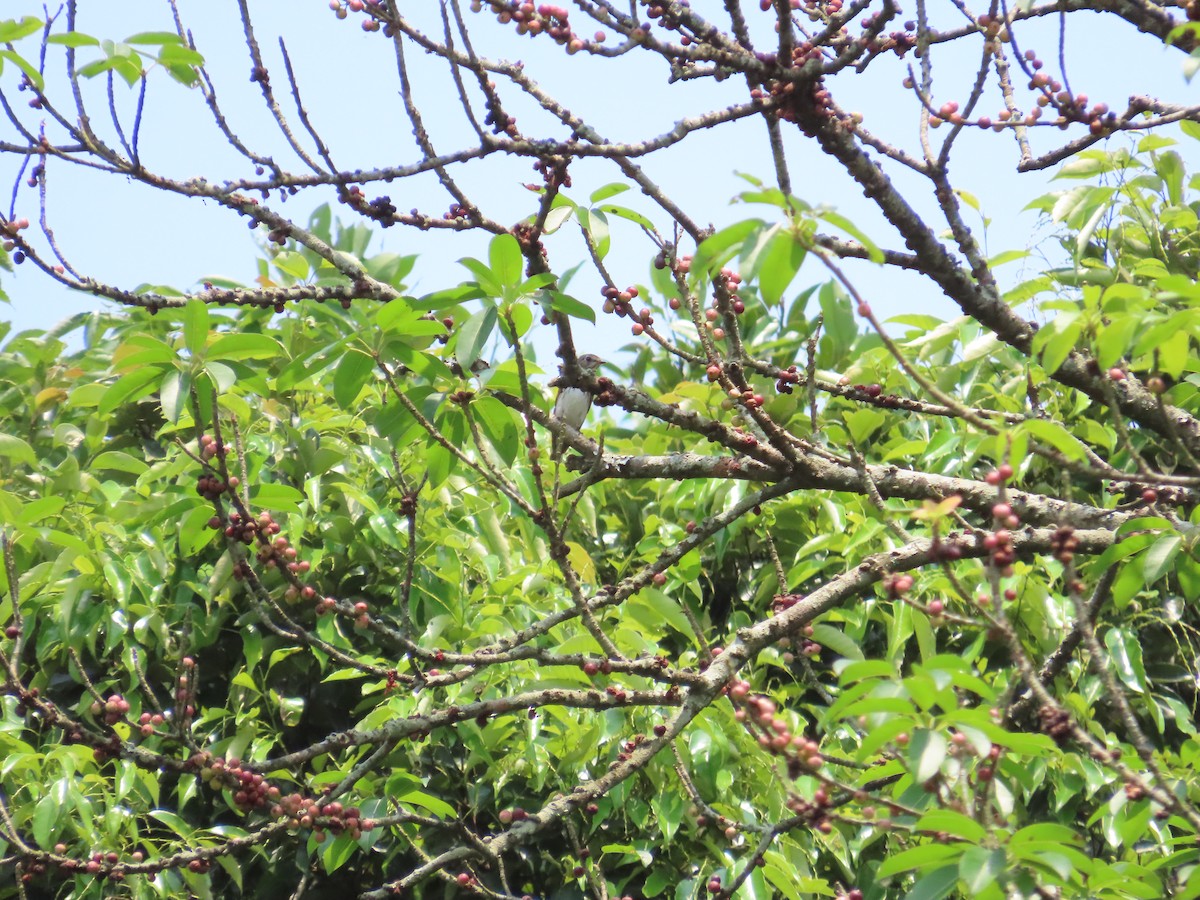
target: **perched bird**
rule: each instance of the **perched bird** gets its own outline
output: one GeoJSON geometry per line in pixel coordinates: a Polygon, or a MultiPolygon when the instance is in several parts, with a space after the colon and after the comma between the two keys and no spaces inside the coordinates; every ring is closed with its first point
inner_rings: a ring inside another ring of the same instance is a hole
{"type": "MultiPolygon", "coordinates": [[[[581,429],[589,411],[592,401],[592,394],[582,389],[571,385],[560,388],[553,410],[553,416],[577,431],[581,429]]],[[[593,376],[597,369],[606,362],[597,355],[588,353],[578,357],[577,364],[581,373],[588,376],[593,376]]],[[[561,451],[561,442],[556,434],[552,439],[552,458],[559,458],[561,451]]]]}

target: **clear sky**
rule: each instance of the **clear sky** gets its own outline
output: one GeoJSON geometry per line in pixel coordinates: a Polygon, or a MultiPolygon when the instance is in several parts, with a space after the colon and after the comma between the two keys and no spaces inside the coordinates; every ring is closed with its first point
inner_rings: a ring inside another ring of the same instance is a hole
{"type": "MultiPolygon", "coordinates": [[[[52,163],[48,189],[48,217],[61,248],[78,270],[126,288],[149,282],[187,289],[214,274],[249,282],[256,276],[254,237],[233,213],[201,201],[165,195],[127,180],[52,163]]],[[[304,101],[339,166],[354,168],[412,162],[418,157],[399,97],[395,57],[385,37],[363,33],[355,16],[339,22],[323,0],[249,3],[276,92],[289,116],[293,109],[281,60],[280,35],[294,61],[304,101]]],[[[669,85],[661,61],[636,52],[615,60],[568,57],[546,39],[518,38],[488,15],[469,15],[480,54],[525,60],[528,73],[610,139],[634,142],[664,132],[675,120],[746,99],[744,83],[704,81],[669,85]]],[[[1131,93],[1147,93],[1190,103],[1198,91],[1182,77],[1183,55],[1102,16],[1070,16],[1065,45],[1071,87],[1120,110],[1131,93]]],[[[770,210],[730,206],[730,198],[745,186],[736,172],[772,178],[762,123],[751,120],[690,136],[680,145],[645,162],[646,169],[695,219],[717,225],[770,210]]],[[[250,176],[247,164],[222,142],[199,95],[152,71],[141,138],[145,166],[174,177],[205,176],[211,181],[250,176]]],[[[251,73],[235,3],[180,0],[180,11],[207,63],[230,124],[247,142],[298,172],[301,166],[270,122],[251,73]]],[[[988,251],[1030,247],[1047,233],[1024,204],[1050,188],[1049,173],[1016,174],[1017,151],[1010,136],[975,130],[963,135],[951,173],[958,186],[976,195],[990,220],[988,251]]],[[[861,110],[870,130],[911,150],[916,148],[917,106],[900,86],[909,60],[880,60],[865,76],[843,75],[830,85],[842,107],[861,110]]],[[[788,143],[796,194],[810,203],[832,205],[887,247],[903,248],[859,190],[809,143],[793,136],[788,143]]],[[[373,248],[422,255],[415,272],[418,294],[456,283],[466,275],[456,259],[485,253],[486,235],[412,232],[397,227],[381,233],[373,248]]],[[[520,185],[537,180],[527,161],[504,159],[461,167],[456,175],[486,214],[514,223],[534,210],[534,197],[520,185]]],[[[461,109],[454,104],[446,65],[423,53],[408,54],[418,101],[439,150],[448,151],[471,143],[461,109]]],[[[94,308],[100,301],[72,296],[28,265],[0,279],[13,304],[0,312],[22,327],[47,327],[71,311],[94,308]]],[[[169,6],[161,0],[79,0],[79,30],[109,40],[172,27],[169,6]]],[[[926,283],[864,264],[851,268],[876,310],[887,316],[916,311],[948,316],[955,310],[926,283]]],[[[645,283],[652,249],[633,226],[617,226],[610,264],[617,283],[645,283]]],[[[936,102],[964,98],[978,53],[977,42],[969,55],[945,48],[934,57],[936,102]]],[[[393,184],[389,189],[397,207],[440,214],[451,201],[432,179],[393,184]]],[[[1019,39],[1046,58],[1048,71],[1057,72],[1057,34],[1053,21],[1020,25],[1019,39]]],[[[575,200],[622,175],[610,164],[593,161],[572,166],[575,200]]],[[[584,258],[581,242],[566,233],[548,241],[552,265],[561,272],[584,258]]],[[[6,64],[0,83],[26,123],[36,129],[40,119],[16,90],[17,68],[6,64]]],[[[102,78],[86,84],[93,120],[102,133],[112,134],[102,78]]],[[[607,317],[591,343],[601,351],[628,340],[628,323],[607,317]]],[[[278,209],[304,222],[315,204],[333,197],[305,193],[278,209]]],[[[47,76],[50,94],[63,96],[62,48],[50,48],[47,76]]],[[[19,184],[15,214],[37,220],[37,192],[19,184]]],[[[4,0],[3,16],[43,15],[40,1],[4,0]]],[[[919,191],[918,210],[932,210],[930,191],[915,178],[892,170],[896,182],[919,191]]],[[[545,115],[527,102],[514,104],[521,125],[534,133],[545,115]]],[[[137,93],[116,84],[116,106],[127,127],[137,93]]],[[[0,154],[0,185],[17,184],[17,158],[0,154]]],[[[413,15],[439,33],[436,3],[426,2],[413,15]]],[[[648,199],[629,192],[620,199],[664,223],[648,199]]],[[[1001,270],[1011,282],[1036,270],[1037,260],[1001,270]]],[[[1050,149],[1064,136],[1047,128],[1034,137],[1039,149],[1050,149]]],[[[581,279],[572,292],[591,303],[599,281],[581,279]]],[[[723,22],[720,2],[695,0],[694,8],[723,22]]],[[[825,278],[818,270],[805,268],[793,288],[825,278]]],[[[1195,169],[1197,144],[1181,137],[1181,150],[1195,169]]],[[[35,57],[35,38],[26,38],[16,49],[35,57]]],[[[11,124],[0,120],[0,141],[13,137],[11,124]]],[[[1000,104],[993,94],[981,110],[994,115],[1000,104]]],[[[97,54],[84,48],[81,63],[97,54]]]]}

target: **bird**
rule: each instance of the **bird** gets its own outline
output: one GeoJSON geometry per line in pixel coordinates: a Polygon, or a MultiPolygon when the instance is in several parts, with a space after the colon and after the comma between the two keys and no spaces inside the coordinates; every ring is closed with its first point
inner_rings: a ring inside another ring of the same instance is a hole
{"type": "MultiPolygon", "coordinates": [[[[577,431],[581,429],[589,411],[592,401],[592,394],[578,387],[568,385],[560,388],[553,410],[553,417],[577,431]]],[[[594,354],[588,353],[578,357],[576,361],[580,373],[587,376],[593,376],[599,367],[605,364],[605,360],[594,354]]],[[[552,457],[558,459],[562,449],[558,434],[552,437],[552,457]]]]}

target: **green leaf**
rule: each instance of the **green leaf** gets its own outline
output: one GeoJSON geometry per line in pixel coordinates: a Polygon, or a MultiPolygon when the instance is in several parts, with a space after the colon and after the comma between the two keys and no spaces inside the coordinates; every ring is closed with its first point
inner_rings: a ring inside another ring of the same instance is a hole
{"type": "Polygon", "coordinates": [[[1182,546],[1183,536],[1175,532],[1162,536],[1152,544],[1147,551],[1143,561],[1143,578],[1147,586],[1155,583],[1172,568],[1174,561],[1182,546]]]}
{"type": "Polygon", "coordinates": [[[276,340],[268,335],[245,332],[221,335],[208,347],[206,357],[211,360],[268,359],[283,355],[282,345],[276,340]]]}
{"type": "Polygon", "coordinates": [[[403,793],[390,794],[391,799],[398,803],[404,803],[419,806],[437,815],[453,820],[456,816],[456,812],[453,806],[438,798],[417,790],[410,790],[403,793]]]}
{"type": "Polygon", "coordinates": [[[352,348],[347,350],[336,368],[333,385],[335,402],[343,409],[355,410],[354,404],[364,386],[370,377],[375,367],[375,361],[370,355],[352,348]]]}
{"type": "Polygon", "coordinates": [[[629,601],[630,615],[650,631],[661,633],[661,628],[655,627],[663,623],[690,640],[693,635],[689,622],[677,603],[662,591],[651,588],[646,588],[629,601]]]}
{"type": "Polygon", "coordinates": [[[487,296],[497,299],[501,298],[503,294],[503,286],[491,269],[483,263],[473,258],[468,257],[460,259],[459,263],[470,271],[475,277],[478,287],[487,296]]]}
{"type": "Polygon", "coordinates": [[[162,371],[161,367],[147,366],[123,376],[107,389],[101,398],[97,408],[98,413],[103,416],[110,415],[114,410],[128,402],[138,399],[152,391],[152,383],[159,379],[162,371]]]}
{"type": "Polygon", "coordinates": [[[1072,318],[1058,327],[1049,327],[1038,333],[1034,341],[1035,351],[1040,348],[1040,360],[1045,371],[1052,375],[1066,360],[1074,349],[1082,332],[1082,324],[1072,318]],[[1043,333],[1047,334],[1045,341],[1037,341],[1043,333]]]}
{"type": "Polygon", "coordinates": [[[489,259],[491,271],[503,287],[517,286],[522,280],[524,262],[518,241],[512,234],[504,233],[494,237],[489,246],[489,259]]]}
{"type": "Polygon", "coordinates": [[[1136,332],[1145,325],[1141,317],[1132,315],[1116,318],[1103,328],[1096,340],[1097,362],[1101,369],[1108,369],[1117,364],[1125,354],[1132,343],[1136,332]]]}
{"type": "Polygon", "coordinates": [[[958,875],[961,882],[966,885],[969,896],[977,896],[992,885],[1007,869],[1007,858],[1003,849],[989,849],[982,847],[975,847],[967,850],[959,862],[958,875]]]}
{"type": "Polygon", "coordinates": [[[958,866],[948,866],[931,873],[920,880],[909,893],[905,895],[905,900],[941,900],[951,894],[956,889],[958,878],[958,866]]]}
{"type": "Polygon", "coordinates": [[[539,290],[554,284],[556,280],[556,276],[551,273],[537,273],[524,281],[517,287],[517,292],[519,296],[527,296],[534,293],[539,290]]]}
{"type": "MultiPolygon", "coordinates": [[[[37,91],[44,91],[44,80],[38,69],[13,50],[0,50],[0,60],[7,59],[18,67],[37,91]]],[[[0,70],[2,70],[2,63],[0,63],[0,70]]]]}
{"type": "Polygon", "coordinates": [[[304,494],[294,487],[284,484],[268,482],[259,484],[251,490],[251,498],[256,505],[264,509],[300,513],[304,512],[304,494]]]}
{"type": "Polygon", "coordinates": [[[626,207],[606,204],[598,209],[606,214],[615,216],[637,224],[648,232],[654,232],[654,227],[653,222],[648,218],[640,213],[626,207]]]}
{"type": "Polygon", "coordinates": [[[854,660],[863,660],[864,656],[861,647],[844,632],[824,623],[817,623],[812,626],[812,640],[831,649],[843,657],[854,660]]]}
{"type": "Polygon", "coordinates": [[[807,247],[796,235],[789,231],[781,230],[774,234],[761,256],[757,277],[760,293],[765,303],[769,305],[780,303],[787,289],[793,281],[807,254],[807,247]]]}
{"type": "Polygon", "coordinates": [[[988,833],[984,826],[962,813],[948,809],[939,809],[927,813],[918,820],[915,826],[916,830],[931,832],[944,832],[955,838],[960,838],[973,843],[983,842],[988,833]]]}
{"type": "Polygon", "coordinates": [[[136,34],[125,39],[124,43],[135,45],[155,45],[178,44],[182,44],[182,39],[177,33],[173,32],[159,31],[161,32],[144,32],[136,34]]]}
{"type": "Polygon", "coordinates": [[[632,186],[627,183],[621,182],[613,182],[596,189],[589,197],[589,203],[593,205],[597,204],[609,198],[629,190],[632,186]]]}
{"type": "Polygon", "coordinates": [[[888,855],[877,870],[876,877],[881,879],[911,870],[920,869],[960,858],[965,851],[967,845],[927,843],[888,855]]]}
{"type": "Polygon", "coordinates": [[[887,419],[884,413],[876,409],[870,408],[865,408],[846,413],[843,417],[847,427],[856,445],[862,447],[867,440],[887,419]]]}
{"type": "Polygon", "coordinates": [[[326,872],[331,874],[351,859],[359,849],[357,843],[351,840],[348,834],[342,834],[331,840],[327,840],[324,844],[320,845],[320,856],[322,865],[326,872]]]}
{"type": "Polygon", "coordinates": [[[310,263],[303,253],[295,251],[281,251],[274,257],[273,264],[281,273],[298,282],[306,281],[311,273],[310,263]]]}
{"type": "Polygon", "coordinates": [[[1026,826],[1018,830],[1009,841],[1009,846],[1046,842],[1074,845],[1083,843],[1076,831],[1067,826],[1052,822],[1042,822],[1026,826]]]}
{"type": "MultiPolygon", "coordinates": [[[[190,377],[177,370],[169,370],[163,379],[159,389],[160,401],[164,417],[171,422],[178,422],[189,399],[189,394],[191,383],[190,377]]],[[[154,369],[156,375],[160,370],[154,369]]]]}
{"type": "Polygon", "coordinates": [[[703,241],[694,254],[689,271],[689,276],[692,280],[711,275],[710,270],[718,270],[734,256],[740,252],[742,245],[761,229],[768,227],[766,222],[760,219],[749,219],[731,225],[717,232],[703,241]]]}
{"type": "MultiPolygon", "coordinates": [[[[575,206],[572,204],[555,204],[546,216],[544,226],[544,232],[547,234],[553,234],[559,230],[575,213],[575,206]]],[[[556,200],[561,199],[563,195],[559,195],[556,200]]]]}
{"type": "Polygon", "coordinates": [[[831,210],[827,210],[816,213],[816,217],[829,223],[849,234],[864,246],[867,252],[870,261],[880,264],[884,263],[884,256],[881,250],[864,232],[843,216],[831,210]]]}
{"type": "Polygon", "coordinates": [[[602,261],[607,255],[611,245],[610,230],[607,218],[603,212],[597,209],[576,208],[576,216],[581,228],[594,246],[596,254],[602,261]]]}
{"type": "Polygon", "coordinates": [[[573,318],[583,319],[594,324],[596,320],[595,310],[587,304],[569,295],[556,291],[544,291],[543,296],[549,298],[550,309],[557,312],[562,312],[573,318]]]}
{"type": "Polygon", "coordinates": [[[0,432],[0,456],[10,459],[20,464],[35,468],[38,464],[38,459],[31,445],[24,440],[16,436],[0,432]]]}
{"type": "Polygon", "coordinates": [[[208,306],[204,301],[198,298],[192,298],[188,301],[183,313],[185,345],[194,358],[200,356],[205,348],[210,328],[208,306]]]}
{"type": "Polygon", "coordinates": [[[43,795],[35,806],[33,820],[33,834],[37,845],[46,848],[51,847],[60,827],[61,811],[59,801],[56,790],[43,795]]]}
{"type": "Polygon", "coordinates": [[[913,732],[907,754],[911,770],[916,781],[922,783],[930,779],[938,773],[947,753],[948,741],[944,733],[927,729],[918,729],[913,732]]]}
{"type": "Polygon", "coordinates": [[[63,33],[50,35],[46,42],[50,44],[61,45],[76,48],[87,46],[100,46],[100,40],[90,35],[85,34],[81,32],[74,31],[63,33]]]}
{"type": "Polygon", "coordinates": [[[0,43],[7,43],[14,42],[37,32],[43,28],[43,22],[35,17],[25,16],[19,20],[11,19],[0,21],[0,43]]]}
{"type": "Polygon", "coordinates": [[[118,471],[136,475],[140,475],[150,469],[146,462],[122,451],[107,451],[97,455],[89,464],[89,469],[94,472],[107,471],[118,471]]]}
{"type": "Polygon", "coordinates": [[[1136,635],[1124,629],[1113,627],[1106,632],[1104,640],[1112,664],[1122,682],[1132,691],[1143,695],[1147,690],[1141,643],[1136,635]]]}
{"type": "Polygon", "coordinates": [[[1068,458],[1075,461],[1081,461],[1087,458],[1085,445],[1067,431],[1059,422],[1042,419],[1029,419],[1021,424],[1018,428],[1044,444],[1048,444],[1068,458]]]}
{"type": "Polygon", "coordinates": [[[489,305],[470,317],[459,329],[456,346],[456,357],[465,371],[469,371],[472,364],[481,357],[482,350],[494,331],[498,320],[498,313],[496,307],[489,305]]]}
{"type": "Polygon", "coordinates": [[[518,429],[516,414],[492,396],[477,396],[471,405],[471,410],[480,423],[483,432],[488,438],[504,463],[509,466],[513,465],[518,455],[521,435],[518,429]]]}
{"type": "Polygon", "coordinates": [[[217,388],[219,392],[226,392],[236,384],[237,377],[232,367],[220,362],[210,361],[205,363],[203,368],[217,388]]]}

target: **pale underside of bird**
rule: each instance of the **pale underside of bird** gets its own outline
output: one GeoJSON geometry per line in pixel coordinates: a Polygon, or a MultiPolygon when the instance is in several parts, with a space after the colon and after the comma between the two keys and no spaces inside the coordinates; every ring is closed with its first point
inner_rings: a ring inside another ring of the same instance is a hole
{"type": "MultiPolygon", "coordinates": [[[[592,396],[589,392],[575,386],[565,386],[560,389],[553,410],[553,416],[576,431],[582,428],[591,406],[592,396]]],[[[600,366],[604,364],[604,360],[594,354],[585,354],[577,358],[578,369],[585,375],[592,376],[600,366]]],[[[552,439],[552,458],[559,458],[561,451],[561,442],[556,434],[552,439]]]]}

